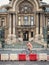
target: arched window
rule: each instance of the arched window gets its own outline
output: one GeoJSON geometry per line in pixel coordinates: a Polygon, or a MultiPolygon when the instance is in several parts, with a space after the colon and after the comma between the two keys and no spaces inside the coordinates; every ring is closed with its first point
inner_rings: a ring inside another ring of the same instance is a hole
{"type": "Polygon", "coordinates": [[[34,15],[33,14],[34,8],[33,4],[28,1],[29,0],[24,0],[24,1],[20,3],[18,7],[19,7],[18,10],[19,8],[18,13],[18,25],[23,25],[27,26],[28,25],[32,25],[30,26],[34,25],[34,15]],[[30,14],[30,15],[29,16],[29,14],[30,14]]]}
{"type": "Polygon", "coordinates": [[[33,9],[33,7],[31,3],[27,1],[22,1],[24,2],[20,3],[19,8],[19,13],[32,13],[33,9]]]}

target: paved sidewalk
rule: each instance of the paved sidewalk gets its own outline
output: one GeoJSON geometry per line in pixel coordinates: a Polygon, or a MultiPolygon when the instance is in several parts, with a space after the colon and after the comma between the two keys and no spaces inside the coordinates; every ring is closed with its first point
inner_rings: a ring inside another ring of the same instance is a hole
{"type": "MultiPolygon", "coordinates": [[[[5,54],[8,53],[6,54],[15,53],[17,54],[22,53],[26,53],[27,50],[25,49],[11,49],[7,48],[9,49],[0,49],[0,54],[5,53],[5,54]]],[[[46,48],[39,48],[41,49],[37,48],[34,48],[32,51],[32,53],[38,53],[36,54],[41,53],[47,53],[49,56],[49,48],[45,49],[46,48]]]]}
{"type": "Polygon", "coordinates": [[[5,62],[0,61],[0,65],[49,65],[49,62],[45,61],[47,62],[43,61],[12,61],[14,62],[10,61],[6,61],[8,62],[3,61],[5,62]]]}

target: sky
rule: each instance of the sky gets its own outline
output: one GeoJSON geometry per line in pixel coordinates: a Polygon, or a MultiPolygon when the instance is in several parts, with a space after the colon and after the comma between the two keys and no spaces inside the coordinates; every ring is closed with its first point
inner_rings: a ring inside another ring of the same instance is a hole
{"type": "MultiPolygon", "coordinates": [[[[0,6],[4,5],[9,3],[9,0],[0,0],[0,6]]],[[[49,4],[49,0],[42,0],[45,2],[49,4]]]]}

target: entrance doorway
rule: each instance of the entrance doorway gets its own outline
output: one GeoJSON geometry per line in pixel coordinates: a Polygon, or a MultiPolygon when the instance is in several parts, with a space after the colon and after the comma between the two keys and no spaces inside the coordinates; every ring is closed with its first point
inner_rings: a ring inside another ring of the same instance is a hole
{"type": "Polygon", "coordinates": [[[49,45],[49,34],[47,37],[47,42],[49,45]]]}
{"type": "Polygon", "coordinates": [[[29,39],[29,32],[27,31],[26,30],[23,34],[23,41],[28,41],[29,39]]]}

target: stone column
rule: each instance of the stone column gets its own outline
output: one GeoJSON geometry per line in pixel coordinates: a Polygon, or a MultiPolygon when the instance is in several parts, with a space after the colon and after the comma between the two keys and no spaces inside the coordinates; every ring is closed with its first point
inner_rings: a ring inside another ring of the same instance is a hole
{"type": "Polygon", "coordinates": [[[11,14],[9,14],[9,36],[11,36],[11,14]]]}
{"type": "Polygon", "coordinates": [[[16,20],[15,16],[16,17],[14,13],[13,15],[13,32],[12,36],[13,38],[12,43],[16,43],[16,37],[15,30],[16,20]]]}
{"type": "Polygon", "coordinates": [[[37,15],[36,26],[36,36],[38,36],[38,23],[39,25],[38,21],[39,17],[38,19],[38,13],[37,15]]]}
{"type": "Polygon", "coordinates": [[[11,44],[11,14],[8,14],[8,19],[9,31],[8,38],[6,39],[6,43],[9,44],[11,44]]]}
{"type": "Polygon", "coordinates": [[[30,34],[31,36],[31,31],[29,31],[29,42],[31,37],[30,34]]]}
{"type": "Polygon", "coordinates": [[[36,20],[37,18],[36,23],[36,33],[35,40],[37,41],[39,39],[40,31],[40,26],[39,28],[40,24],[39,26],[40,22],[40,18],[39,15],[41,14],[37,13],[37,17],[36,20]]]}
{"type": "Polygon", "coordinates": [[[15,18],[15,14],[13,14],[13,35],[15,35],[15,27],[16,23],[15,18]]]}
{"type": "Polygon", "coordinates": [[[40,14],[40,34],[42,37],[43,33],[43,16],[44,15],[40,14]]]}

